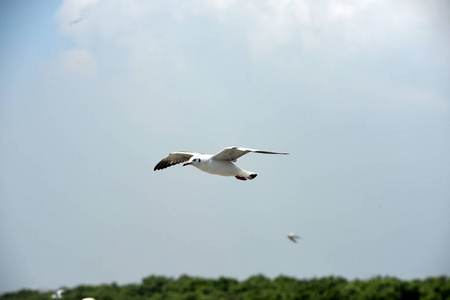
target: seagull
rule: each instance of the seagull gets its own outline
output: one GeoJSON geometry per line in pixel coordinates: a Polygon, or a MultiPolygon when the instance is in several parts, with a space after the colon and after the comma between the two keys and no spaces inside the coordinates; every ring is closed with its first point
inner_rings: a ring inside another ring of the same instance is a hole
{"type": "Polygon", "coordinates": [[[51,297],[53,299],[60,299],[64,298],[62,296],[62,293],[66,290],[62,289],[60,289],[56,291],[51,297]]]}
{"type": "Polygon", "coordinates": [[[241,169],[234,164],[237,160],[239,158],[248,153],[277,154],[282,155],[286,155],[289,153],[282,153],[258,150],[239,147],[227,147],[215,155],[183,151],[173,152],[164,158],[154,167],[154,171],[163,169],[180,163],[184,163],[183,166],[191,165],[207,173],[225,176],[233,176],[240,180],[254,179],[259,174],[241,169]]]}
{"type": "Polygon", "coordinates": [[[82,21],[84,19],[80,17],[81,18],[78,18],[74,20],[73,19],[70,23],[69,21],[69,25],[74,25],[82,21]]]}
{"type": "Polygon", "coordinates": [[[290,240],[296,243],[297,243],[297,240],[300,239],[300,236],[299,236],[294,233],[289,233],[287,236],[290,240]]]}

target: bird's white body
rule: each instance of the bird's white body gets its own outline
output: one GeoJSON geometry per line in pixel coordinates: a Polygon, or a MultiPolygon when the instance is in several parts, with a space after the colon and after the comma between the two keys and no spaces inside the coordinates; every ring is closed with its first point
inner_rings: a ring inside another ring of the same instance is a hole
{"type": "Polygon", "coordinates": [[[191,165],[202,171],[212,174],[224,176],[233,176],[240,180],[254,179],[259,174],[247,171],[240,168],[233,163],[240,157],[248,153],[279,154],[285,155],[289,153],[281,153],[265,151],[239,147],[227,147],[220,152],[214,155],[191,152],[180,151],[178,152],[173,152],[163,159],[155,166],[154,170],[160,170],[184,162],[184,166],[191,165]]]}
{"type": "MultiPolygon", "coordinates": [[[[201,163],[190,163],[195,167],[202,171],[212,174],[224,176],[238,176],[248,178],[251,174],[255,174],[254,172],[250,172],[242,169],[236,166],[233,162],[229,161],[221,160],[216,160],[210,155],[202,155],[201,163]]],[[[247,179],[253,179],[252,177],[247,179]]]]}
{"type": "Polygon", "coordinates": [[[60,289],[56,291],[55,292],[51,297],[53,299],[62,299],[63,297],[62,295],[65,290],[64,289],[60,289]]]}

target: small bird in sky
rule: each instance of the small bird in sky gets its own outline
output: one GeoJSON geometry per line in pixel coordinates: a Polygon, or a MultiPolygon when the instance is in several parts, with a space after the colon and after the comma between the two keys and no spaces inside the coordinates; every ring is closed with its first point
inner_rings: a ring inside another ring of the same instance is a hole
{"type": "Polygon", "coordinates": [[[289,233],[287,236],[290,240],[296,243],[297,243],[297,240],[300,239],[300,236],[299,236],[294,233],[289,233]]]}
{"type": "Polygon", "coordinates": [[[74,25],[82,21],[84,19],[82,18],[78,18],[74,20],[73,19],[70,23],[69,21],[69,25],[74,25]]]}
{"type": "Polygon", "coordinates": [[[289,153],[281,153],[238,147],[227,147],[215,155],[183,151],[173,152],[164,158],[154,167],[154,171],[163,169],[180,163],[184,163],[183,166],[191,165],[207,173],[225,176],[233,176],[240,180],[251,180],[257,177],[257,173],[244,170],[236,166],[234,163],[239,158],[248,153],[277,154],[282,155],[286,155],[289,153]]]}
{"type": "Polygon", "coordinates": [[[64,289],[60,289],[56,291],[55,292],[51,297],[53,299],[62,299],[63,297],[62,295],[65,290],[64,289]]]}

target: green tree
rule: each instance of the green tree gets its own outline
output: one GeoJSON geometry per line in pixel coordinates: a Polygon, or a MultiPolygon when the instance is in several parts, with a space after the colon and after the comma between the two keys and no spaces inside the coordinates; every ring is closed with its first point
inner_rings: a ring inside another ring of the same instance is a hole
{"type": "MultiPolygon", "coordinates": [[[[428,278],[423,280],[404,281],[390,277],[378,277],[363,281],[359,280],[348,281],[341,277],[330,277],[306,279],[301,280],[286,276],[280,276],[272,280],[263,275],[259,274],[240,282],[231,278],[208,279],[183,275],[176,279],[159,276],[151,276],[144,278],[140,284],[132,284],[120,286],[115,283],[95,286],[81,285],[71,289],[65,287],[64,300],[79,300],[86,297],[92,297],[98,300],[248,300],[256,299],[263,300],[329,300],[350,299],[375,300],[379,299],[388,300],[450,300],[450,279],[445,276],[428,278]]],[[[52,292],[48,291],[42,292],[23,289],[16,292],[7,293],[0,295],[0,300],[46,300],[51,299],[52,292]]]]}

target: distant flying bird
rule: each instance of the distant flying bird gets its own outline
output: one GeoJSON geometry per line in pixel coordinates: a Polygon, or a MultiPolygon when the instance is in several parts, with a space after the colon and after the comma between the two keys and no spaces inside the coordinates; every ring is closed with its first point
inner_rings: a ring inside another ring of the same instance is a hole
{"type": "Polygon", "coordinates": [[[73,19],[70,23],[69,21],[69,25],[74,25],[82,21],[83,19],[84,18],[79,18],[74,20],[73,19]]]}
{"type": "Polygon", "coordinates": [[[61,299],[63,298],[62,295],[65,290],[64,289],[60,289],[56,291],[51,297],[53,299],[61,299]]]}
{"type": "Polygon", "coordinates": [[[286,155],[289,153],[280,153],[237,147],[227,147],[215,155],[181,151],[177,152],[173,152],[163,159],[154,167],[154,171],[163,169],[180,163],[184,163],[183,166],[191,165],[207,173],[225,176],[233,176],[240,180],[254,179],[259,174],[241,169],[234,164],[237,160],[239,158],[248,153],[278,154],[282,155],[286,155]]]}
{"type": "Polygon", "coordinates": [[[287,236],[290,240],[296,243],[297,243],[297,240],[300,239],[300,236],[299,236],[294,233],[289,233],[287,236]]]}

